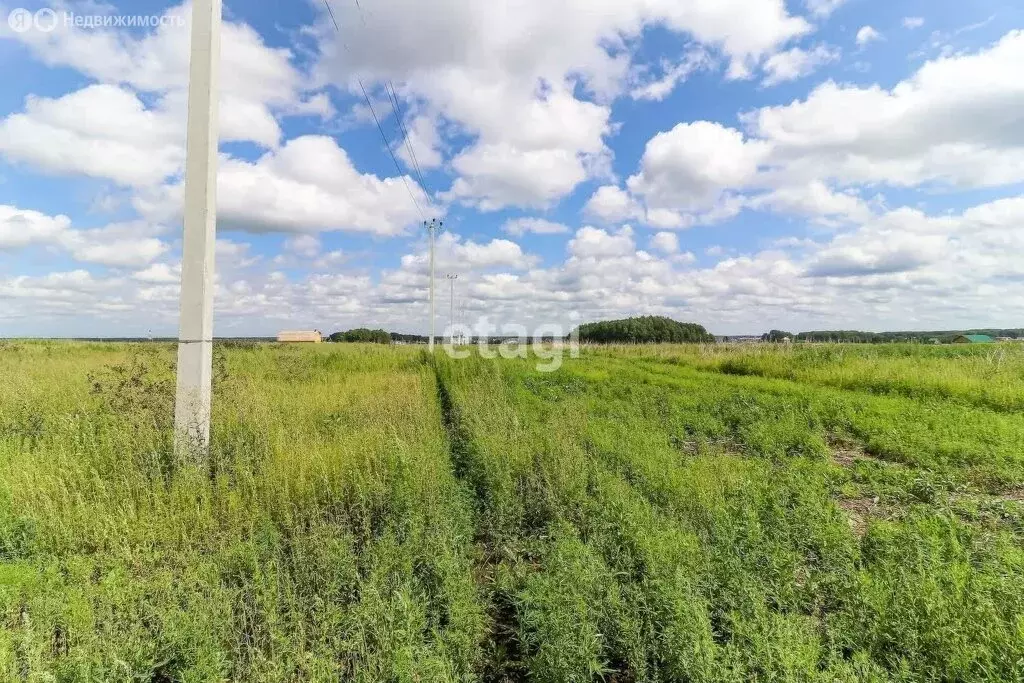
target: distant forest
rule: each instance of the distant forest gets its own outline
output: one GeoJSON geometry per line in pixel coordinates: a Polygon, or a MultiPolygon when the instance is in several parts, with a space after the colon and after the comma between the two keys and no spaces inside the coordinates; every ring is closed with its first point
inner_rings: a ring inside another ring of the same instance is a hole
{"type": "Polygon", "coordinates": [[[335,342],[364,343],[374,343],[391,344],[393,335],[382,329],[375,329],[359,328],[341,332],[335,332],[328,337],[328,341],[335,342]]]}
{"type": "Polygon", "coordinates": [[[716,340],[703,326],[695,323],[685,323],[676,321],[666,317],[654,316],[643,316],[621,320],[603,321],[584,324],[578,327],[579,341],[585,343],[712,343],[716,340]]]}
{"type": "Polygon", "coordinates": [[[856,343],[932,342],[949,343],[955,336],[979,334],[994,337],[1024,338],[1024,329],[1020,328],[1010,329],[981,329],[938,331],[902,331],[877,333],[851,330],[821,331],[813,331],[794,334],[779,330],[773,330],[762,335],[762,341],[779,342],[787,338],[796,342],[833,342],[856,343]]]}
{"type": "MultiPolygon", "coordinates": [[[[665,317],[645,316],[619,320],[594,322],[581,325],[578,329],[580,343],[713,343],[716,339],[702,326],[695,323],[683,323],[665,317]]],[[[332,342],[347,343],[427,343],[428,337],[422,335],[391,333],[381,329],[359,328],[331,334],[327,339],[332,342]]],[[[497,336],[487,338],[487,343],[501,343],[513,338],[497,336]]],[[[466,340],[470,343],[478,343],[481,338],[474,337],[466,340]]],[[[446,337],[436,336],[437,341],[443,342],[446,337]]],[[[554,341],[553,337],[544,337],[548,341],[554,341]]]]}
{"type": "MultiPolygon", "coordinates": [[[[683,343],[712,343],[716,340],[701,324],[680,322],[662,316],[643,316],[617,320],[593,322],[579,325],[579,342],[604,344],[683,343]]],[[[870,332],[851,330],[831,330],[794,333],[775,329],[761,335],[761,340],[767,342],[781,342],[787,339],[794,342],[886,343],[907,342],[930,343],[950,343],[954,337],[963,334],[983,334],[994,338],[1003,337],[1024,340],[1024,328],[1005,329],[973,329],[965,330],[870,332]]],[[[396,343],[419,344],[428,342],[428,336],[388,332],[382,329],[360,328],[332,334],[327,339],[332,342],[379,343],[396,343]]],[[[510,338],[496,336],[486,339],[487,343],[498,344],[510,338]]],[[[475,337],[465,340],[469,343],[478,343],[481,339],[475,337]]],[[[438,334],[436,340],[442,344],[446,338],[438,334]]]]}

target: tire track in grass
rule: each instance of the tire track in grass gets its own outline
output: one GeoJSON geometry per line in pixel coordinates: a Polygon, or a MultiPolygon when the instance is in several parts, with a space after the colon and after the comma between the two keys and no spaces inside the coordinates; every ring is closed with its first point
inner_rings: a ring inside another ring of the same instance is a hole
{"type": "Polygon", "coordinates": [[[480,522],[488,489],[485,477],[473,467],[473,458],[476,447],[461,418],[450,388],[436,358],[429,358],[428,362],[434,371],[443,428],[446,434],[454,477],[471,493],[473,505],[473,522],[476,536],[477,558],[474,574],[483,599],[486,603],[489,621],[486,641],[482,644],[485,654],[482,660],[481,678],[485,681],[501,681],[522,679],[526,675],[525,656],[518,636],[521,626],[514,596],[500,589],[497,574],[502,563],[501,555],[488,532],[480,522]]]}

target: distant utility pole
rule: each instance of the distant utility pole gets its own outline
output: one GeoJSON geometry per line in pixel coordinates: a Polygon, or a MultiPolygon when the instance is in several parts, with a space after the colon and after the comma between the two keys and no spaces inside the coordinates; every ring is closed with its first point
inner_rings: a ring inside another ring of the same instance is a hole
{"type": "Polygon", "coordinates": [[[429,286],[430,308],[430,324],[429,351],[433,352],[434,348],[435,330],[435,236],[437,231],[443,227],[443,221],[438,221],[435,219],[431,219],[428,224],[425,220],[424,224],[429,234],[430,248],[430,279],[429,286]]]}
{"type": "Polygon", "coordinates": [[[178,454],[204,455],[208,452],[210,419],[212,371],[213,306],[216,220],[216,190],[218,131],[218,82],[222,0],[192,0],[192,16],[185,181],[184,231],[180,301],[180,318],[175,409],[175,449],[178,454]]]}
{"type": "Polygon", "coordinates": [[[465,297],[460,301],[459,312],[459,320],[462,331],[460,335],[460,343],[465,344],[470,343],[469,339],[469,335],[466,334],[466,300],[465,297]]]}
{"type": "Polygon", "coordinates": [[[450,295],[450,343],[454,345],[455,341],[455,332],[454,303],[455,299],[454,294],[454,290],[455,282],[458,277],[458,274],[448,274],[446,276],[450,283],[451,292],[450,295]]]}

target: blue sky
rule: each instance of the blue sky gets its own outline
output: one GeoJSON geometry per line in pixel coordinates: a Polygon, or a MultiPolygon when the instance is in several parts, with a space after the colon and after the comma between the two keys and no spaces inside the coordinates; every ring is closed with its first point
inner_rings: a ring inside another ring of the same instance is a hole
{"type": "MultiPolygon", "coordinates": [[[[458,271],[458,319],[469,326],[570,326],[574,321],[649,313],[696,321],[721,334],[758,333],[766,329],[925,329],[1024,325],[1024,267],[1015,256],[1024,245],[1024,88],[1018,75],[1024,54],[1024,9],[1009,1],[875,3],[867,0],[554,0],[507,3],[331,0],[340,35],[319,1],[288,4],[227,2],[224,10],[216,332],[220,335],[268,335],[285,326],[336,329],[367,325],[412,333],[427,330],[427,277],[423,217],[441,217],[448,227],[438,243],[439,276],[458,271]],[[362,80],[400,165],[404,183],[361,96],[362,80]],[[423,188],[409,162],[411,149],[422,167],[423,188]],[[387,86],[395,88],[402,121],[388,100],[387,86]]],[[[0,24],[0,336],[176,334],[189,4],[21,3],[32,13],[51,6],[60,20],[51,31],[0,24]],[[117,27],[112,17],[163,16],[156,28],[117,27]]],[[[439,326],[449,323],[447,287],[439,300],[439,326]]],[[[4,20],[17,7],[0,5],[4,20]]]]}

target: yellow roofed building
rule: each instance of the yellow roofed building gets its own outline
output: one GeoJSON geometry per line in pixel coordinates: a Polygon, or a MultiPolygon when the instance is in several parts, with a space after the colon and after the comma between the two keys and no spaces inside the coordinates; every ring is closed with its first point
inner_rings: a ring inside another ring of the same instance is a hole
{"type": "Polygon", "coordinates": [[[310,331],[282,331],[277,334],[277,341],[280,343],[321,343],[323,339],[320,331],[316,330],[310,331]]]}

